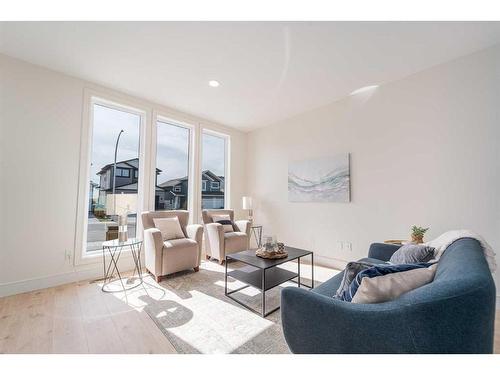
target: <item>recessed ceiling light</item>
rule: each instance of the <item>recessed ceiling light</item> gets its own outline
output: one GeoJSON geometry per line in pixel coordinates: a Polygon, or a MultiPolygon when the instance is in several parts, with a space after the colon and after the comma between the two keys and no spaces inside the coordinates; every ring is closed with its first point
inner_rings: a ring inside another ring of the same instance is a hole
{"type": "Polygon", "coordinates": [[[209,86],[214,87],[219,87],[220,85],[220,83],[218,81],[214,80],[210,80],[208,83],[209,86]]]}
{"type": "Polygon", "coordinates": [[[379,87],[377,86],[379,85],[369,85],[371,86],[366,86],[355,90],[348,95],[354,95],[359,94],[365,92],[371,91],[379,87]]]}

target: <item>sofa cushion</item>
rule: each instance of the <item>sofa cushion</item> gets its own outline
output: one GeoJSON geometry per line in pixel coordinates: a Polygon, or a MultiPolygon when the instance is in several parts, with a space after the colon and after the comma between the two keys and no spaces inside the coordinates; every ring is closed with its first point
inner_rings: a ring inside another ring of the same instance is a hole
{"type": "MultiPolygon", "coordinates": [[[[330,297],[334,297],[342,282],[344,275],[344,270],[325,282],[313,289],[312,291],[319,294],[330,297]]],[[[385,263],[384,261],[372,258],[362,258],[357,262],[361,262],[375,265],[376,264],[381,264],[385,263]]]]}
{"type": "Polygon", "coordinates": [[[429,267],[413,269],[408,271],[389,274],[372,278],[368,277],[364,277],[352,300],[353,303],[379,303],[389,301],[397,298],[403,294],[432,282],[436,271],[437,263],[429,267]]]}
{"type": "Polygon", "coordinates": [[[335,297],[338,298],[344,294],[348,289],[351,283],[357,275],[360,272],[373,266],[373,263],[357,262],[349,262],[346,266],[344,270],[344,275],[340,285],[336,293],[335,292],[335,297]]]}
{"type": "Polygon", "coordinates": [[[435,248],[424,245],[420,245],[411,243],[404,245],[397,250],[390,258],[389,262],[395,264],[404,264],[417,263],[428,262],[434,258],[435,252],[435,248]]]}
{"type": "MultiPolygon", "coordinates": [[[[351,302],[358,290],[362,282],[363,278],[374,278],[381,277],[385,275],[393,274],[398,273],[403,273],[411,270],[430,267],[433,264],[429,263],[419,263],[415,264],[411,264],[391,265],[389,264],[375,265],[372,267],[360,272],[357,275],[350,285],[347,291],[338,298],[344,301],[351,302]]],[[[412,289],[412,287],[404,292],[398,294],[398,296],[412,289]]],[[[395,290],[393,294],[397,294],[397,290],[395,290]]],[[[404,274],[403,277],[403,282],[404,280],[404,274]]],[[[397,285],[393,283],[392,285],[397,285]]],[[[435,269],[432,271],[435,272],[435,269]]],[[[432,276],[434,276],[434,272],[432,276]]]]}
{"type": "Polygon", "coordinates": [[[185,238],[185,236],[180,225],[178,217],[171,217],[167,218],[153,218],[153,221],[156,228],[160,230],[162,237],[164,241],[168,240],[185,238]]]}
{"type": "Polygon", "coordinates": [[[311,290],[313,292],[324,296],[333,297],[338,289],[341,283],[344,276],[344,271],[342,271],[337,274],[331,278],[322,283],[318,286],[311,290]]]}
{"type": "Polygon", "coordinates": [[[362,258],[358,260],[358,262],[369,263],[374,265],[381,264],[386,264],[388,263],[384,261],[379,259],[372,258],[366,257],[367,258],[362,258]]]}

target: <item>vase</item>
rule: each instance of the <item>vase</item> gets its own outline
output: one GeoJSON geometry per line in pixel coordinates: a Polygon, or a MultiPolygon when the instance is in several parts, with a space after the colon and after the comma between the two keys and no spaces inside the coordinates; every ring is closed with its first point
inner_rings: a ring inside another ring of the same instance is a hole
{"type": "Polygon", "coordinates": [[[128,232],[127,234],[128,225],[127,220],[128,222],[128,215],[120,215],[118,219],[118,225],[119,223],[118,230],[118,238],[119,242],[126,242],[128,239],[128,232]]]}
{"type": "Polygon", "coordinates": [[[414,235],[412,234],[411,238],[413,243],[419,244],[423,243],[423,235],[414,235]]]}

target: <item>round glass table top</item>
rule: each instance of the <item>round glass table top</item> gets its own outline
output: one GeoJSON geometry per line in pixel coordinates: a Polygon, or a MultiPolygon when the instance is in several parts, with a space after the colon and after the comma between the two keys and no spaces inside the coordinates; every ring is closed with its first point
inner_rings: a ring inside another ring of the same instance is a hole
{"type": "Polygon", "coordinates": [[[106,241],[102,243],[103,248],[104,247],[117,247],[133,245],[140,244],[143,240],[139,238],[130,238],[126,241],[120,241],[117,239],[106,241]]]}

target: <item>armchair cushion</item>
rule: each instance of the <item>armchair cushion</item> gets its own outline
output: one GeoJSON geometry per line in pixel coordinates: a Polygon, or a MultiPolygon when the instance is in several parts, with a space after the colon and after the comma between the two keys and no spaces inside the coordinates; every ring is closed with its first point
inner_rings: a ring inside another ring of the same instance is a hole
{"type": "Polygon", "coordinates": [[[164,245],[167,250],[171,248],[184,249],[190,249],[194,248],[197,250],[198,246],[197,242],[194,240],[186,238],[181,238],[183,239],[175,239],[169,240],[164,242],[164,245]]]}
{"type": "Polygon", "coordinates": [[[239,220],[235,222],[236,228],[237,226],[237,231],[245,233],[249,236],[250,234],[251,224],[249,220],[239,220]]]}
{"type": "Polygon", "coordinates": [[[154,226],[161,231],[162,235],[164,241],[169,240],[185,238],[184,232],[182,230],[178,217],[171,217],[167,218],[153,218],[154,226]]]}
{"type": "Polygon", "coordinates": [[[233,223],[229,215],[212,215],[212,219],[214,223],[218,223],[222,225],[225,233],[231,232],[235,231],[233,223]]]}
{"type": "Polygon", "coordinates": [[[225,254],[241,251],[247,249],[248,237],[246,234],[247,233],[239,232],[224,233],[225,245],[225,254]]]}

